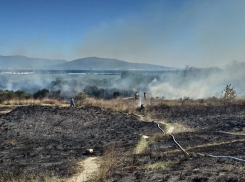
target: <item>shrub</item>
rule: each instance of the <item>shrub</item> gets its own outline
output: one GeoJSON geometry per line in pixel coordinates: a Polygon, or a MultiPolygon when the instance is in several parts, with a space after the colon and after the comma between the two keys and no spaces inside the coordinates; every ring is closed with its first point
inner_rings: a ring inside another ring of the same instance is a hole
{"type": "Polygon", "coordinates": [[[79,101],[80,99],[80,101],[85,99],[89,97],[89,96],[83,93],[79,93],[75,95],[74,98],[75,100],[79,101]]]}
{"type": "Polygon", "coordinates": [[[222,102],[227,103],[233,102],[236,98],[237,97],[236,92],[234,89],[234,87],[231,87],[231,83],[230,85],[227,85],[225,89],[221,92],[221,94],[220,98],[222,102]]]}
{"type": "Polygon", "coordinates": [[[47,95],[49,92],[49,90],[47,89],[41,89],[43,90],[38,90],[37,92],[33,94],[33,97],[36,99],[42,99],[47,96],[47,95]]]}
{"type": "Polygon", "coordinates": [[[23,91],[19,90],[15,92],[16,97],[20,99],[24,98],[24,95],[27,94],[23,91]]]}

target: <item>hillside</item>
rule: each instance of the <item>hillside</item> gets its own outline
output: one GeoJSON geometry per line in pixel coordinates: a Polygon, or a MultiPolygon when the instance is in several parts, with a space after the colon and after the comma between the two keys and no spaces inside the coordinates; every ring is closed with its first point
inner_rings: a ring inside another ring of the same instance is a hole
{"type": "Polygon", "coordinates": [[[12,68],[13,69],[28,69],[26,68],[35,69],[48,69],[54,66],[55,65],[61,64],[67,62],[64,60],[56,60],[37,58],[28,58],[30,57],[15,55],[17,56],[0,56],[0,69],[12,68]]]}
{"type": "Polygon", "coordinates": [[[135,69],[140,70],[164,70],[177,69],[175,68],[174,68],[162,66],[150,64],[136,63],[132,63],[115,59],[104,58],[92,57],[86,57],[88,58],[83,58],[64,63],[58,66],[59,69],[84,70],[131,70],[135,69]]]}
{"type": "Polygon", "coordinates": [[[148,64],[140,63],[132,63],[115,59],[106,58],[92,57],[82,58],[71,61],[61,60],[56,60],[37,58],[28,58],[30,57],[15,55],[17,56],[1,56],[0,54],[0,69],[50,69],[57,70],[55,69],[65,70],[166,70],[177,69],[177,68],[161,66],[159,65],[148,64]]]}

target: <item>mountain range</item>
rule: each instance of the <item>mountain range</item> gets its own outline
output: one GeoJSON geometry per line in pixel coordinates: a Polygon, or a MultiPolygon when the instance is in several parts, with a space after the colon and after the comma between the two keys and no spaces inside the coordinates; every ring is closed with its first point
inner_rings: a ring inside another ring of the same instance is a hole
{"type": "Polygon", "coordinates": [[[68,61],[62,60],[56,60],[37,58],[30,58],[25,56],[21,56],[17,55],[18,56],[0,56],[0,69],[48,69],[57,65],[59,65],[67,62],[68,61]]]}
{"type": "Polygon", "coordinates": [[[21,56],[17,55],[18,56],[0,56],[0,69],[37,69],[70,70],[167,70],[176,69],[176,68],[150,64],[140,63],[132,63],[115,59],[106,58],[92,57],[82,58],[71,61],[61,60],[56,60],[36,58],[30,58],[25,56],[21,56]]]}

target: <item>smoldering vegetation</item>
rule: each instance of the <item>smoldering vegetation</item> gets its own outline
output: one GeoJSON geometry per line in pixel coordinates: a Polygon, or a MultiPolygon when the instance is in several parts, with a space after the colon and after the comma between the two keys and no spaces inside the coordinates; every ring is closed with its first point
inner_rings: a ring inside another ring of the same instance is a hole
{"type": "Polygon", "coordinates": [[[156,71],[149,72],[127,71],[122,72],[120,77],[117,78],[112,76],[108,78],[99,78],[104,76],[99,74],[97,77],[92,77],[89,74],[84,77],[75,77],[72,79],[67,79],[66,75],[59,75],[52,79],[48,79],[44,78],[40,75],[26,76],[24,80],[18,81],[10,79],[5,75],[0,75],[0,87],[4,90],[22,90],[28,93],[36,93],[46,88],[47,91],[44,96],[50,98],[59,98],[64,100],[69,98],[75,94],[82,92],[92,97],[106,99],[112,99],[118,97],[132,97],[137,90],[142,97],[144,92],[146,92],[148,97],[172,99],[178,99],[186,97],[193,99],[197,99],[213,97],[219,97],[221,92],[226,85],[232,84],[237,92],[238,98],[244,98],[245,82],[245,62],[238,62],[234,61],[222,69],[217,67],[205,68],[199,68],[187,66],[182,70],[168,71],[160,73],[156,71]]]}
{"type": "Polygon", "coordinates": [[[170,72],[166,74],[161,75],[159,80],[156,80],[149,85],[149,91],[153,96],[158,97],[164,97],[168,99],[177,99],[185,97],[189,97],[193,99],[196,99],[212,97],[219,97],[221,92],[226,85],[232,84],[236,90],[239,98],[243,98],[244,96],[245,84],[244,80],[245,76],[245,72],[243,71],[245,67],[245,62],[233,62],[227,66],[223,69],[219,68],[198,68],[186,66],[185,70],[177,72],[170,72]]]}

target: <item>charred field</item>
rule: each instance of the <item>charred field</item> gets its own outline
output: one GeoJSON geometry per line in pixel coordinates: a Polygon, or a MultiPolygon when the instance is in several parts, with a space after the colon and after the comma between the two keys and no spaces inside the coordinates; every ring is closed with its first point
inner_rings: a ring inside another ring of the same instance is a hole
{"type": "Polygon", "coordinates": [[[88,157],[85,149],[94,149],[93,155],[100,158],[100,169],[93,175],[89,181],[189,181],[245,181],[245,163],[228,158],[209,157],[208,155],[233,157],[245,160],[245,107],[244,103],[225,104],[190,103],[174,104],[165,101],[157,105],[147,105],[144,111],[140,112],[136,108],[133,114],[113,111],[94,106],[77,108],[42,106],[26,106],[18,107],[8,113],[0,115],[0,181],[11,181],[10,179],[27,174],[32,174],[40,178],[40,182],[46,176],[54,176],[65,180],[83,170],[77,163],[88,157]],[[169,134],[173,135],[175,139],[186,151],[189,155],[184,154],[173,141],[169,134]],[[158,124],[164,130],[164,134],[158,127],[158,124]],[[150,137],[146,139],[141,136],[146,135],[150,137]],[[105,161],[111,161],[110,165],[105,161]]]}

